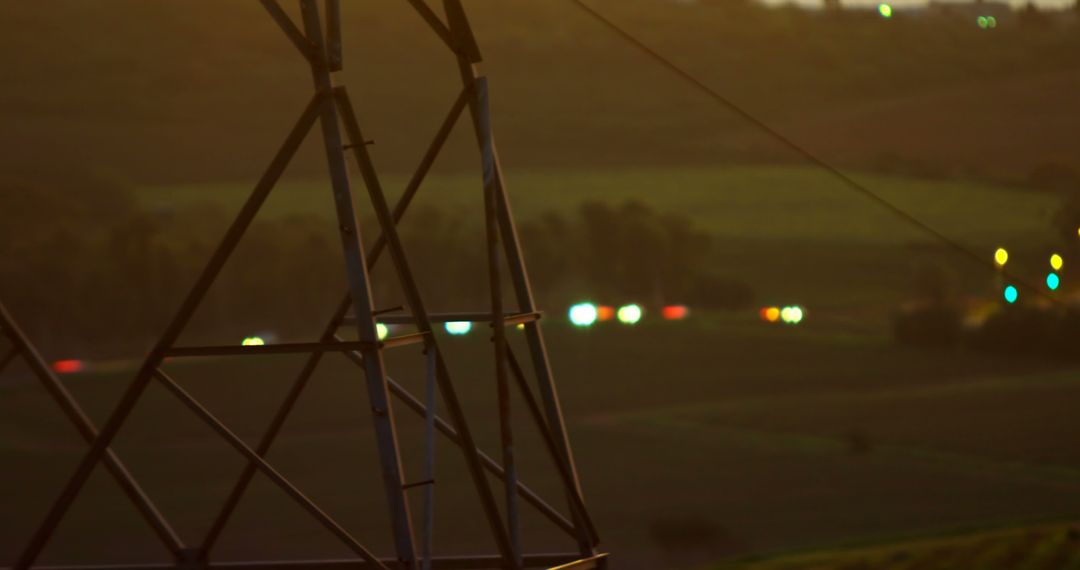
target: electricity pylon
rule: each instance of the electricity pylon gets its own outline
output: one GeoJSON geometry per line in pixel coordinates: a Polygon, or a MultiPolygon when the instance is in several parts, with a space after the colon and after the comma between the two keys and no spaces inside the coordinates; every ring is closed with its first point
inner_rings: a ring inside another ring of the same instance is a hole
{"type": "MultiPolygon", "coordinates": [[[[421,0],[407,0],[454,55],[463,87],[395,207],[389,205],[345,86],[336,84],[336,73],[343,68],[341,0],[300,0],[300,26],[273,0],[259,0],[309,65],[315,93],[167,328],[151,350],[100,432],[89,434],[90,448],[13,566],[18,570],[31,568],[96,466],[102,462],[126,476],[117,478],[137,492],[131,493],[180,568],[213,568],[212,549],[256,473],[263,473],[356,555],[353,560],[273,561],[274,569],[394,568],[399,569],[464,568],[603,568],[607,554],[598,552],[599,540],[582,495],[519,242],[493,137],[487,82],[474,67],[482,58],[459,0],[444,0],[444,19],[421,0]],[[347,294],[317,341],[249,346],[177,346],[178,339],[314,123],[320,123],[348,286],[347,294]],[[342,353],[363,369],[395,551],[393,559],[376,556],[264,459],[324,354],[342,353]],[[421,296],[396,228],[457,122],[467,109],[481,154],[491,308],[485,313],[428,313],[421,296]],[[110,445],[150,384],[157,381],[247,459],[246,467],[199,545],[187,546],[172,530],[110,452],[110,445]],[[307,354],[307,360],[257,446],[249,446],[161,369],[166,358],[264,355],[268,354],[307,354]],[[496,460],[478,449],[432,326],[453,320],[490,323],[498,400],[501,457],[496,460]],[[462,453],[495,552],[484,556],[442,557],[432,554],[435,433],[445,435],[462,453]],[[562,514],[521,481],[515,464],[510,402],[512,386],[518,390],[559,477],[569,514],[562,514]],[[425,419],[425,473],[414,483],[405,478],[396,430],[398,420],[391,395],[425,419]],[[570,536],[576,546],[571,553],[539,554],[523,552],[520,519],[521,502],[527,503],[570,536]],[[423,346],[428,386],[423,401],[386,375],[383,351],[410,345],[423,346]],[[407,307],[400,312],[376,310],[369,271],[385,251],[389,253],[407,307]],[[349,153],[356,161],[381,233],[366,252],[361,241],[347,162],[349,153]],[[537,395],[506,339],[506,326],[523,325],[537,395]],[[424,491],[423,525],[418,544],[407,494],[416,488],[424,491]],[[380,339],[376,323],[415,325],[416,333],[380,339]],[[502,289],[502,271],[508,274],[516,307],[507,308],[502,289]],[[497,478],[503,488],[502,511],[488,475],[497,478]],[[359,340],[345,341],[339,335],[343,327],[353,327],[359,340]],[[436,392],[448,418],[436,415],[436,392]]],[[[228,562],[230,570],[267,568],[267,562],[228,562]]],[[[132,566],[92,565],[96,569],[128,569],[132,566]]]]}

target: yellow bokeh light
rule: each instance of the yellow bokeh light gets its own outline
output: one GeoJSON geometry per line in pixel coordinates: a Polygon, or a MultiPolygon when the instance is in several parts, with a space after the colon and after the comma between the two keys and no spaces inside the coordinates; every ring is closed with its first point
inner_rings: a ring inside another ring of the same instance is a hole
{"type": "Polygon", "coordinates": [[[642,319],[643,313],[642,307],[634,303],[620,307],[616,312],[617,318],[621,323],[631,325],[638,323],[642,319]]]}
{"type": "Polygon", "coordinates": [[[802,321],[804,317],[804,313],[803,309],[799,306],[792,306],[790,311],[788,320],[789,324],[798,324],[802,321]]]}
{"type": "Polygon", "coordinates": [[[804,314],[802,307],[795,305],[783,307],[780,311],[780,320],[785,323],[794,325],[799,323],[803,320],[804,314]]]}
{"type": "Polygon", "coordinates": [[[1000,266],[1004,266],[1007,262],[1009,256],[1007,251],[1003,248],[998,248],[994,254],[994,259],[996,264],[1000,266]]]}
{"type": "Polygon", "coordinates": [[[1051,255],[1050,260],[1050,264],[1052,268],[1056,271],[1061,269],[1063,265],[1063,259],[1061,255],[1055,253],[1055,254],[1051,255]]]}

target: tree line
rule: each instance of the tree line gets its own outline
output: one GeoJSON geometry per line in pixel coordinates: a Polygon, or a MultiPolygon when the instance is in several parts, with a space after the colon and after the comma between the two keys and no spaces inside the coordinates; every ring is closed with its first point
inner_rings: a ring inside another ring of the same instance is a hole
{"type": "MultiPolygon", "coordinates": [[[[0,297],[43,348],[81,354],[126,354],[147,349],[162,331],[212,254],[235,213],[211,203],[157,210],[141,206],[130,187],[81,172],[55,173],[0,181],[0,297]]],[[[559,313],[571,302],[589,299],[611,303],[634,302],[647,304],[688,303],[701,307],[732,308],[749,304],[753,295],[745,283],[711,272],[711,238],[684,216],[660,212],[641,202],[614,203],[584,202],[569,216],[552,212],[519,223],[519,231],[535,292],[543,309],[559,313]]],[[[346,291],[340,246],[331,221],[313,214],[256,219],[186,330],[186,341],[227,342],[260,331],[271,331],[283,338],[314,338],[320,331],[346,291]]],[[[483,230],[437,208],[411,210],[399,230],[425,300],[431,310],[481,310],[488,305],[488,282],[483,230]]],[[[383,258],[371,274],[377,307],[388,308],[403,304],[391,261],[383,258]]],[[[361,224],[366,244],[371,245],[379,230],[372,219],[361,224]]]]}

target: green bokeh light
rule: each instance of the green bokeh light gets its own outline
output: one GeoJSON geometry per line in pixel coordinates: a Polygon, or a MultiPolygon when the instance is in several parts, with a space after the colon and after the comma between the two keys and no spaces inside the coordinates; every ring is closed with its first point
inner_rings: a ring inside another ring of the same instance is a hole
{"type": "Polygon", "coordinates": [[[445,323],[444,328],[449,334],[457,336],[468,334],[472,328],[472,323],[467,321],[451,321],[445,323]]]}

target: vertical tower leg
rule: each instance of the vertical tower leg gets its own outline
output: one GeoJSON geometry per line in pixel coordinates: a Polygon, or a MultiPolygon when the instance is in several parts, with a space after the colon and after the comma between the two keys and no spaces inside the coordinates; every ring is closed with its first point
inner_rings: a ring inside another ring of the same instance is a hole
{"type": "MultiPolygon", "coordinates": [[[[492,128],[486,79],[478,75],[475,64],[480,61],[480,54],[460,0],[443,0],[455,48],[462,84],[471,94],[469,106],[475,134],[481,153],[485,187],[491,187],[496,200],[496,213],[512,284],[519,304],[519,310],[525,312],[535,311],[536,307],[503,179],[492,128]]],[[[539,322],[525,323],[525,333],[548,424],[562,460],[576,487],[566,490],[578,535],[578,543],[582,555],[594,555],[595,538],[590,536],[578,507],[570,495],[576,493],[581,497],[581,490],[569,441],[539,322]]]]}
{"type": "Polygon", "coordinates": [[[433,561],[435,501],[435,435],[436,385],[436,356],[434,351],[426,351],[425,373],[425,400],[426,412],[424,416],[425,423],[424,434],[425,447],[424,462],[424,478],[427,482],[424,492],[424,526],[422,550],[422,570],[433,570],[433,561]]]}
{"type": "Polygon", "coordinates": [[[500,239],[496,213],[496,198],[494,186],[485,184],[484,194],[485,228],[492,314],[491,325],[496,384],[501,447],[503,466],[506,474],[504,484],[507,523],[515,556],[520,564],[522,551],[520,522],[516,487],[518,479],[514,453],[510,395],[507,374],[507,348],[505,331],[504,310],[500,266],[501,262],[498,248],[500,239]]]}
{"type": "Polygon", "coordinates": [[[331,75],[318,7],[315,0],[300,0],[305,32],[309,40],[314,43],[323,57],[312,60],[311,68],[314,85],[321,100],[320,122],[331,181],[350,294],[359,338],[367,346],[362,351],[367,388],[374,422],[385,490],[388,501],[396,551],[399,560],[409,568],[415,567],[416,555],[411,517],[403,486],[404,482],[398,442],[387,385],[385,368],[378,339],[368,273],[353,204],[343,140],[336,103],[333,95],[334,83],[331,75]]]}
{"type": "Polygon", "coordinates": [[[506,530],[500,522],[498,511],[464,412],[458,399],[446,365],[433,334],[432,324],[405,256],[404,251],[372,161],[367,152],[356,116],[344,87],[338,87],[335,93],[350,139],[376,215],[383,230],[388,248],[416,326],[420,333],[426,335],[425,348],[435,353],[436,375],[442,397],[456,429],[464,444],[462,450],[486,518],[506,568],[515,569],[519,567],[514,556],[506,530]]]}
{"type": "MultiPolygon", "coordinates": [[[[583,496],[566,428],[559,398],[550,365],[545,341],[538,321],[525,323],[525,335],[547,420],[547,426],[551,432],[565,466],[573,481],[575,489],[567,489],[568,499],[579,534],[578,541],[583,555],[594,555],[595,537],[590,537],[576,503],[569,495],[576,493],[579,497],[583,496]]],[[[533,312],[537,310],[528,277],[526,267],[502,178],[501,168],[497,165],[497,155],[495,159],[496,183],[496,207],[511,279],[521,312],[533,312]]],[[[486,83],[482,79],[478,84],[478,90],[483,92],[486,112],[486,83]]],[[[490,122],[484,121],[488,127],[487,131],[490,137],[490,122]]]]}

